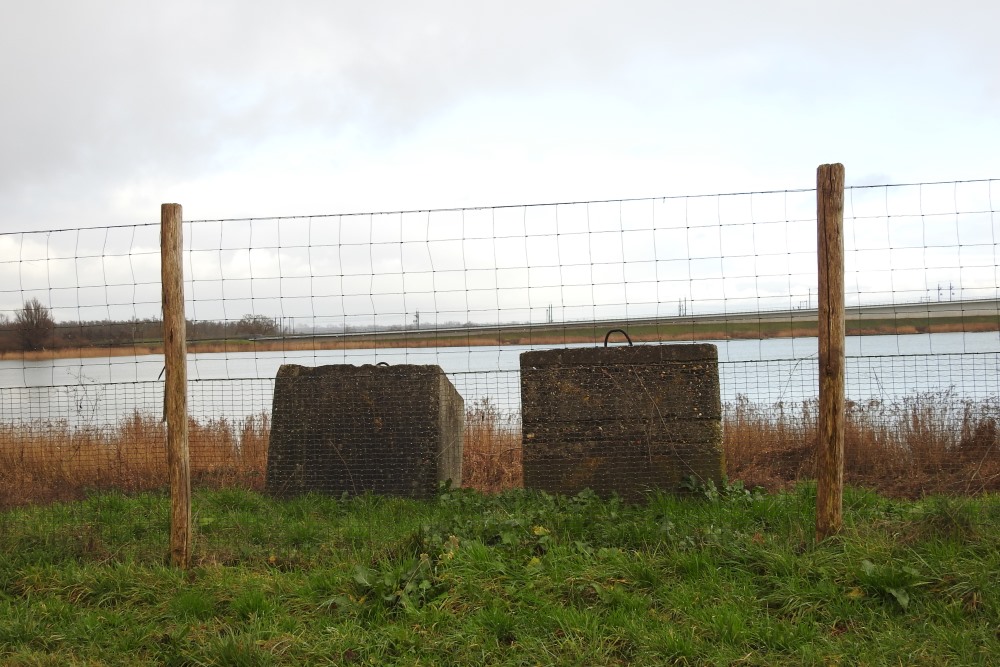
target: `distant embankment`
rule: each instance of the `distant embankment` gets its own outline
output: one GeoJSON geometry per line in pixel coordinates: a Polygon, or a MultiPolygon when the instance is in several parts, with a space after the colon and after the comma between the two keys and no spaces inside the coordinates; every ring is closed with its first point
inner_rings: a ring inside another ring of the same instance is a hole
{"type": "MultiPolygon", "coordinates": [[[[298,335],[258,339],[252,342],[258,349],[428,347],[498,345],[532,345],[582,343],[602,343],[609,329],[624,329],[635,342],[748,339],[817,336],[817,309],[797,309],[781,311],[718,313],[657,318],[640,318],[597,321],[535,324],[509,324],[396,331],[298,335]]],[[[894,335],[922,333],[1000,331],[1000,302],[993,300],[977,300],[873,306],[851,307],[846,310],[847,335],[894,335]]],[[[619,333],[612,340],[624,340],[619,333]]]]}
{"type": "MultiPolygon", "coordinates": [[[[300,334],[252,339],[189,340],[189,351],[209,353],[325,349],[348,349],[525,345],[600,344],[611,329],[625,329],[634,342],[657,342],[703,340],[759,339],[817,336],[817,309],[797,309],[781,311],[718,313],[657,318],[643,318],[582,322],[501,325],[321,334],[300,334]]],[[[1000,301],[994,300],[959,301],[852,307],[846,309],[847,335],[893,335],[931,333],[1000,331],[1000,301]]],[[[152,342],[147,344],[112,347],[74,348],[27,353],[15,352],[0,354],[0,358],[37,359],[57,357],[81,357],[162,354],[162,345],[152,342]]],[[[611,341],[623,341],[621,334],[614,334],[611,341]]]]}

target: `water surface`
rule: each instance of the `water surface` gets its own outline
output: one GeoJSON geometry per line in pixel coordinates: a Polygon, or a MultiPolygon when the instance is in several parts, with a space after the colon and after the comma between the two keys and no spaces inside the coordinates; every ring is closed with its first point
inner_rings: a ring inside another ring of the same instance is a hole
{"type": "MultiPolygon", "coordinates": [[[[191,354],[188,358],[189,409],[192,416],[204,419],[225,417],[231,419],[270,410],[274,374],[282,363],[296,363],[304,365],[386,363],[439,364],[468,403],[487,399],[511,413],[519,411],[519,354],[539,347],[521,345],[454,348],[403,348],[191,354]]],[[[65,420],[71,423],[110,424],[135,411],[157,413],[162,409],[162,354],[131,357],[79,358],[34,361],[0,360],[0,422],[65,420]]],[[[924,392],[950,392],[958,398],[985,399],[1000,394],[1000,334],[993,332],[850,337],[846,340],[847,362],[846,392],[852,400],[896,400],[924,392]]],[[[757,403],[796,402],[817,396],[817,341],[816,337],[757,340],[713,341],[719,348],[722,400],[731,402],[741,395],[757,403]]]]}

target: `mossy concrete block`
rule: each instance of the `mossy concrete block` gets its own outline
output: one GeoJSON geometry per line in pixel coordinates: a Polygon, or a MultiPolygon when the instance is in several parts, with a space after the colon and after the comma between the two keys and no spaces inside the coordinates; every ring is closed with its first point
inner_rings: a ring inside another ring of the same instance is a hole
{"type": "Polygon", "coordinates": [[[303,366],[289,364],[281,366],[276,374],[266,476],[266,491],[277,496],[290,496],[313,491],[336,495],[371,493],[421,498],[434,495],[439,482],[451,479],[452,485],[460,486],[465,403],[440,367],[435,365],[354,366],[350,365],[303,366]]]}
{"type": "Polygon", "coordinates": [[[520,356],[523,442],[522,454],[525,487],[572,495],[588,487],[604,497],[614,494],[635,501],[651,490],[676,490],[686,478],[721,483],[724,473],[717,346],[709,344],[559,349],[525,352],[520,356]]]}

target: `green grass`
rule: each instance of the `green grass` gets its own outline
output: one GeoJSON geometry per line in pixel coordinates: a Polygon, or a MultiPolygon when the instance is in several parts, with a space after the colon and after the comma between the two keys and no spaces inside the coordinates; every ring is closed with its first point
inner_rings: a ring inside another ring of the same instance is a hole
{"type": "Polygon", "coordinates": [[[158,495],[99,494],[77,503],[15,509],[0,514],[0,665],[347,665],[904,664],[991,664],[1000,650],[1000,496],[891,501],[867,492],[847,490],[843,535],[818,545],[813,542],[814,490],[806,485],[793,493],[771,496],[748,493],[739,487],[700,490],[692,497],[656,496],[639,508],[585,493],[571,499],[520,490],[490,497],[467,491],[447,491],[427,503],[370,496],[347,500],[310,496],[281,502],[246,491],[197,492],[193,503],[197,534],[193,569],[185,573],[166,566],[168,499],[158,495]]]}

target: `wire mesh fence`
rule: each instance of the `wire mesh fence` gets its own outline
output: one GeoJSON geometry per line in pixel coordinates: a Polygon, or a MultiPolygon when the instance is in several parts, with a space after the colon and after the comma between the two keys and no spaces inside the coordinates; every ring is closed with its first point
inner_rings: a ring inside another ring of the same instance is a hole
{"type": "MultiPolygon", "coordinates": [[[[777,489],[811,477],[816,430],[816,222],[814,190],[406,212],[184,222],[191,466],[194,486],[239,486],[266,491],[276,427],[328,448],[327,470],[351,471],[348,454],[375,479],[395,481],[458,450],[461,483],[488,492],[534,484],[532,466],[548,465],[559,484],[602,487],[624,465],[606,454],[634,445],[636,461],[620,470],[625,478],[640,478],[655,461],[658,426],[669,422],[673,435],[663,456],[679,456],[694,482],[716,480],[703,465],[716,456],[729,479],[777,489]],[[552,350],[621,350],[629,345],[613,329],[625,330],[638,350],[673,342],[714,344],[717,410],[705,419],[718,423],[719,443],[695,431],[689,412],[703,409],[684,378],[663,362],[581,363],[590,380],[552,374],[526,392],[521,354],[552,350]],[[282,365],[368,368],[366,377],[386,376],[379,386],[357,376],[324,401],[314,388],[290,425],[276,423],[276,378],[282,365]],[[442,451],[440,404],[440,381],[412,388],[390,369],[436,366],[461,405],[460,445],[442,451]],[[562,459],[532,457],[540,425],[561,426],[562,459]],[[422,439],[427,446],[403,457],[395,450],[422,439]]],[[[979,181],[847,188],[845,218],[848,330],[846,480],[899,494],[970,493],[1000,488],[997,429],[1000,364],[996,198],[1000,181],[979,181]]],[[[147,490],[166,487],[162,333],[157,225],[0,234],[0,504],[9,506],[81,497],[93,489],[147,490]]],[[[351,491],[371,490],[354,479],[351,491]]]]}

